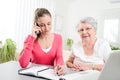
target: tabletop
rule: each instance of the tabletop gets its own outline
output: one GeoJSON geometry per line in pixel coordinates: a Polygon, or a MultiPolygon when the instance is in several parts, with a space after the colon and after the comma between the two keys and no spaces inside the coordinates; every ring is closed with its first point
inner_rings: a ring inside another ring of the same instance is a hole
{"type": "MultiPolygon", "coordinates": [[[[24,75],[20,75],[18,74],[18,70],[21,68],[18,62],[16,61],[11,61],[4,63],[0,64],[0,80],[47,80],[45,79],[40,78],[29,76],[24,75]]],[[[65,76],[67,76],[67,80],[97,80],[99,76],[100,72],[98,71],[91,70],[91,71],[80,72],[72,73],[70,71],[69,72],[67,68],[68,74],[65,76]]]]}
{"type": "Polygon", "coordinates": [[[18,74],[18,70],[20,69],[19,63],[16,61],[11,61],[9,62],[8,62],[0,64],[0,80],[44,80],[46,79],[42,79],[34,77],[29,76],[21,75],[18,74]]]}

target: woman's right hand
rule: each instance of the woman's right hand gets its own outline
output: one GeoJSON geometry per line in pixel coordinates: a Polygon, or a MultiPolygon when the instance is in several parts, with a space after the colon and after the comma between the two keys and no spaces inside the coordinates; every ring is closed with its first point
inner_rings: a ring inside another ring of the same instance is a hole
{"type": "Polygon", "coordinates": [[[54,70],[55,72],[58,76],[66,74],[65,73],[65,69],[64,65],[59,66],[61,65],[59,65],[55,67],[54,70]]]}
{"type": "Polygon", "coordinates": [[[32,29],[32,31],[31,35],[36,38],[37,38],[37,32],[38,34],[40,30],[41,33],[41,31],[40,27],[35,24],[32,29]]]}

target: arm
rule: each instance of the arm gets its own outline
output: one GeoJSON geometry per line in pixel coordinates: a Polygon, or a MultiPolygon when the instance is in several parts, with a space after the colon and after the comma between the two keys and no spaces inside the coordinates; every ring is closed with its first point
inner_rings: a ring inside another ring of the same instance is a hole
{"type": "Polygon", "coordinates": [[[58,42],[56,43],[58,43],[57,47],[56,60],[56,65],[64,65],[63,57],[62,46],[62,37],[60,35],[58,38],[58,42]]]}
{"type": "Polygon", "coordinates": [[[73,65],[74,57],[69,57],[69,58],[66,63],[67,67],[69,68],[73,68],[73,65]]]}
{"type": "Polygon", "coordinates": [[[68,59],[66,64],[68,68],[70,68],[74,71],[82,70],[86,70],[91,66],[86,65],[81,62],[73,63],[74,61],[74,57],[69,57],[69,59],[68,59]]]}
{"type": "Polygon", "coordinates": [[[77,51],[75,47],[76,47],[75,44],[72,46],[72,50],[71,54],[68,59],[66,63],[67,67],[73,69],[71,70],[76,71],[80,69],[81,65],[80,63],[74,63],[75,56],[74,52],[75,54],[75,51],[77,51]]]}
{"type": "Polygon", "coordinates": [[[90,64],[78,63],[78,64],[82,66],[78,68],[80,69],[78,70],[96,70],[101,71],[103,67],[104,64],[90,64]]]}
{"type": "Polygon", "coordinates": [[[101,71],[103,67],[103,64],[94,64],[96,65],[90,64],[85,64],[80,62],[75,64],[73,64],[74,58],[75,57],[70,57],[67,62],[66,64],[68,68],[72,68],[71,69],[76,71],[77,70],[97,70],[101,71]]]}
{"type": "MultiPolygon", "coordinates": [[[[101,47],[97,49],[100,49],[98,51],[101,55],[102,53],[102,56],[104,63],[106,62],[111,52],[111,49],[109,43],[106,41],[105,41],[100,45],[98,46],[101,47]]],[[[103,68],[104,64],[95,64],[92,68],[95,70],[101,71],[103,68]]]]}
{"type": "Polygon", "coordinates": [[[59,75],[63,75],[65,73],[65,69],[64,64],[62,50],[62,37],[60,36],[56,37],[58,38],[58,42],[56,43],[58,43],[57,47],[56,60],[56,64],[54,69],[56,74],[59,75]]]}
{"type": "Polygon", "coordinates": [[[94,69],[95,70],[100,70],[98,71],[102,70],[103,64],[92,64],[90,63],[88,64],[81,62],[74,63],[75,56],[74,55],[74,51],[72,51],[72,53],[68,60],[67,60],[66,64],[68,68],[70,68],[75,71],[80,70],[90,70],[94,69]]]}
{"type": "Polygon", "coordinates": [[[70,57],[69,57],[66,63],[67,67],[70,68],[72,68],[70,69],[74,71],[81,70],[81,63],[74,63],[75,55],[74,57],[73,51],[70,57]]]}
{"type": "Polygon", "coordinates": [[[32,59],[32,53],[33,45],[35,38],[33,36],[29,35],[25,41],[24,44],[24,48],[20,54],[19,61],[21,67],[23,68],[27,67],[28,63],[29,65],[30,59],[32,59]]]}
{"type": "Polygon", "coordinates": [[[94,70],[96,70],[101,71],[103,68],[104,64],[95,64],[94,66],[93,64],[91,68],[94,70]]]}

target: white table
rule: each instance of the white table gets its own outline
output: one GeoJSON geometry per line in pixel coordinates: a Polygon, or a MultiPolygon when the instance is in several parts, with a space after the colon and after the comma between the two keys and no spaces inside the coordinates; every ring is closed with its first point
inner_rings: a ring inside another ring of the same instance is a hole
{"type": "Polygon", "coordinates": [[[71,75],[71,73],[67,75],[65,76],[67,76],[67,80],[98,80],[98,78],[100,74],[100,72],[95,70],[88,70],[90,71],[85,71],[73,73],[71,75]]]}
{"type": "Polygon", "coordinates": [[[44,80],[46,79],[42,79],[34,77],[29,76],[21,75],[18,74],[18,70],[20,69],[19,63],[16,61],[11,61],[9,62],[8,62],[0,64],[0,80],[44,80]]]}
{"type": "MultiPolygon", "coordinates": [[[[19,63],[16,61],[11,61],[9,62],[5,62],[7,63],[0,64],[0,80],[45,80],[47,79],[38,78],[29,76],[21,75],[18,74],[18,70],[20,69],[19,63]]],[[[97,80],[100,73],[99,71],[95,71],[91,70],[92,71],[83,72],[69,73],[69,70],[68,72],[69,69],[67,69],[68,73],[69,74],[65,76],[67,76],[67,80],[97,80]]]]}

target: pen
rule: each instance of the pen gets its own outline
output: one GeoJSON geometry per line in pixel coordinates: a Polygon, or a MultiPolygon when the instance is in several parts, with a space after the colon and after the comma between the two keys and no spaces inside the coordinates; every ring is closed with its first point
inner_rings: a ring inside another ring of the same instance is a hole
{"type": "Polygon", "coordinates": [[[57,70],[57,74],[58,76],[58,71],[62,68],[59,66],[58,66],[57,70]]]}
{"type": "Polygon", "coordinates": [[[61,78],[58,79],[61,80],[65,80],[67,79],[61,78]]]}
{"type": "Polygon", "coordinates": [[[37,70],[37,75],[38,77],[38,73],[49,69],[49,67],[38,71],[37,70]]]}

